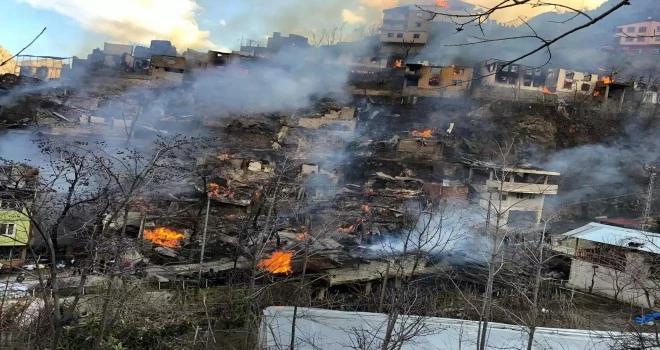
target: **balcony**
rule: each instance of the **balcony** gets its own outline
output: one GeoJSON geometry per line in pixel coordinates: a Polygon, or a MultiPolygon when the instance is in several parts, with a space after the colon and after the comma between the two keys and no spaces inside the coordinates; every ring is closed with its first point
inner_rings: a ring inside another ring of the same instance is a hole
{"type": "Polygon", "coordinates": [[[501,183],[500,181],[492,180],[487,180],[486,185],[489,188],[493,188],[499,191],[501,186],[501,192],[521,193],[536,194],[548,194],[552,195],[557,194],[558,190],[558,185],[544,184],[508,182],[501,183]]]}

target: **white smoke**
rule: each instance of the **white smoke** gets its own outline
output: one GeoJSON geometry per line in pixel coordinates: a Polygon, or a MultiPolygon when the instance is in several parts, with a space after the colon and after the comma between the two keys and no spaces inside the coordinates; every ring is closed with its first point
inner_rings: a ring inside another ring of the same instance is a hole
{"type": "Polygon", "coordinates": [[[459,264],[473,262],[482,262],[486,261],[493,242],[488,236],[482,235],[480,231],[484,226],[485,221],[483,209],[468,204],[461,201],[456,201],[445,204],[442,210],[435,209],[422,211],[419,215],[415,226],[396,236],[388,236],[381,242],[375,243],[369,247],[370,251],[386,255],[420,251],[426,252],[437,258],[445,258],[450,262],[459,264]]]}

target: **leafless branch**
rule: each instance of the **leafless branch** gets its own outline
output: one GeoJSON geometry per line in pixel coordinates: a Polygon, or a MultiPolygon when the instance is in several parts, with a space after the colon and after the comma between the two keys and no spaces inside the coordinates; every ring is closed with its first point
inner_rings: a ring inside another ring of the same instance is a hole
{"type": "Polygon", "coordinates": [[[0,67],[3,66],[10,61],[19,55],[25,50],[31,46],[45,31],[48,28],[44,27],[40,33],[26,46],[13,56],[6,60],[1,63],[0,62],[0,67]]]}

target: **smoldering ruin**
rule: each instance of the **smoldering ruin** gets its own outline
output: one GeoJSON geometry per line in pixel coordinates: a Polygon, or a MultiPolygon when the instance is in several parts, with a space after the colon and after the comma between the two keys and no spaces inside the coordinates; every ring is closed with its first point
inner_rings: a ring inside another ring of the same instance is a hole
{"type": "MultiPolygon", "coordinates": [[[[493,57],[493,45],[466,45],[480,31],[450,20],[458,5],[441,1],[432,6],[401,6],[384,10],[379,32],[347,42],[311,42],[301,35],[273,33],[265,47],[249,42],[236,51],[177,49],[169,40],[153,40],[149,46],[106,43],[83,58],[16,56],[11,59],[14,71],[0,75],[0,258],[6,295],[17,308],[45,310],[67,328],[57,335],[71,341],[89,320],[102,320],[101,338],[89,337],[80,344],[101,344],[123,327],[106,313],[122,303],[147,314],[153,305],[171,305],[171,310],[159,312],[159,321],[182,332],[157,344],[196,345],[201,334],[217,348],[247,348],[261,310],[272,304],[385,313],[389,316],[418,315],[562,328],[614,331],[634,313],[654,308],[656,288],[641,293],[638,280],[618,289],[595,271],[628,271],[611,260],[615,257],[643,262],[645,279],[654,280],[657,252],[634,237],[654,238],[659,224],[654,182],[658,164],[658,82],[648,57],[656,42],[632,49],[625,35],[582,52],[563,41],[550,66],[539,65],[537,56],[511,63],[503,45],[500,57],[493,57]],[[600,325],[578,323],[576,313],[596,318],[609,307],[619,313],[600,325]],[[620,244],[585,234],[596,230],[619,238],[620,244]],[[532,324],[512,319],[535,310],[532,324]],[[422,21],[431,10],[446,13],[422,21]],[[541,308],[557,310],[554,315],[538,314],[541,308]],[[595,57],[588,63],[579,58],[587,52],[595,57]],[[103,295],[105,306],[89,301],[103,295]]],[[[46,328],[39,319],[15,316],[0,333],[46,328]]],[[[627,30],[643,25],[624,12],[606,20],[627,30]]],[[[507,27],[492,22],[490,36],[507,33],[507,27]]],[[[133,330],[140,321],[125,321],[133,330]]]]}

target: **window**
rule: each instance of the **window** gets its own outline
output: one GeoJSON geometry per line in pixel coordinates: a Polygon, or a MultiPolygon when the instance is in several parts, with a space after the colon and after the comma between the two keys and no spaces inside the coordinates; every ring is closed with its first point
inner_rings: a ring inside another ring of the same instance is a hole
{"type": "Polygon", "coordinates": [[[503,201],[507,201],[507,195],[501,194],[500,196],[500,200],[503,201]]]}
{"type": "Polygon", "coordinates": [[[432,67],[430,70],[431,74],[441,74],[441,72],[442,68],[440,67],[432,67]]]}
{"type": "Polygon", "coordinates": [[[572,89],[572,84],[574,83],[566,81],[565,81],[563,85],[563,89],[572,89]]]}
{"type": "Polygon", "coordinates": [[[589,92],[590,90],[590,85],[585,83],[581,85],[581,91],[584,92],[589,92]]]}
{"type": "Polygon", "coordinates": [[[585,81],[591,81],[592,79],[592,75],[590,74],[585,74],[582,80],[585,81]]]}
{"type": "Polygon", "coordinates": [[[632,42],[633,40],[633,38],[628,37],[624,39],[626,40],[624,41],[628,42],[632,42]]]}
{"type": "Polygon", "coordinates": [[[417,28],[420,28],[422,25],[422,23],[420,22],[416,22],[415,24],[417,28]]]}
{"type": "Polygon", "coordinates": [[[16,232],[16,225],[14,224],[8,224],[4,223],[6,224],[0,224],[0,236],[5,236],[14,237],[16,232]]]}
{"type": "Polygon", "coordinates": [[[525,75],[532,75],[533,73],[533,69],[529,68],[528,68],[526,69],[525,70],[525,75]]]}
{"type": "Polygon", "coordinates": [[[0,260],[21,260],[22,258],[22,247],[0,247],[0,260]]]}
{"type": "Polygon", "coordinates": [[[660,42],[660,30],[655,38],[655,42],[656,41],[660,42]]]}
{"type": "Polygon", "coordinates": [[[390,38],[394,37],[394,33],[387,33],[387,37],[390,38]]]}
{"type": "Polygon", "coordinates": [[[627,33],[634,33],[635,31],[635,27],[627,27],[626,30],[627,33]]]}
{"type": "Polygon", "coordinates": [[[440,78],[438,77],[432,77],[430,78],[429,79],[429,83],[428,81],[429,86],[439,86],[440,84],[440,78]]]}
{"type": "Polygon", "coordinates": [[[455,86],[462,86],[463,82],[462,80],[452,80],[452,85],[455,86]]]}
{"type": "Polygon", "coordinates": [[[637,40],[635,41],[639,42],[643,42],[645,41],[645,37],[639,37],[635,39],[637,40]]]}
{"type": "Polygon", "coordinates": [[[639,27],[638,29],[638,33],[646,33],[647,31],[647,27],[639,27]]]}
{"type": "Polygon", "coordinates": [[[420,38],[420,34],[414,34],[413,37],[415,39],[419,39],[420,38]]]}
{"type": "Polygon", "coordinates": [[[0,210],[18,210],[22,207],[20,203],[16,201],[12,200],[2,199],[4,200],[0,200],[0,210]]]}
{"type": "Polygon", "coordinates": [[[403,38],[403,33],[397,33],[396,36],[398,38],[403,38]]]}
{"type": "Polygon", "coordinates": [[[511,67],[511,71],[512,73],[516,73],[518,70],[518,66],[516,65],[512,65],[511,67]]]}

